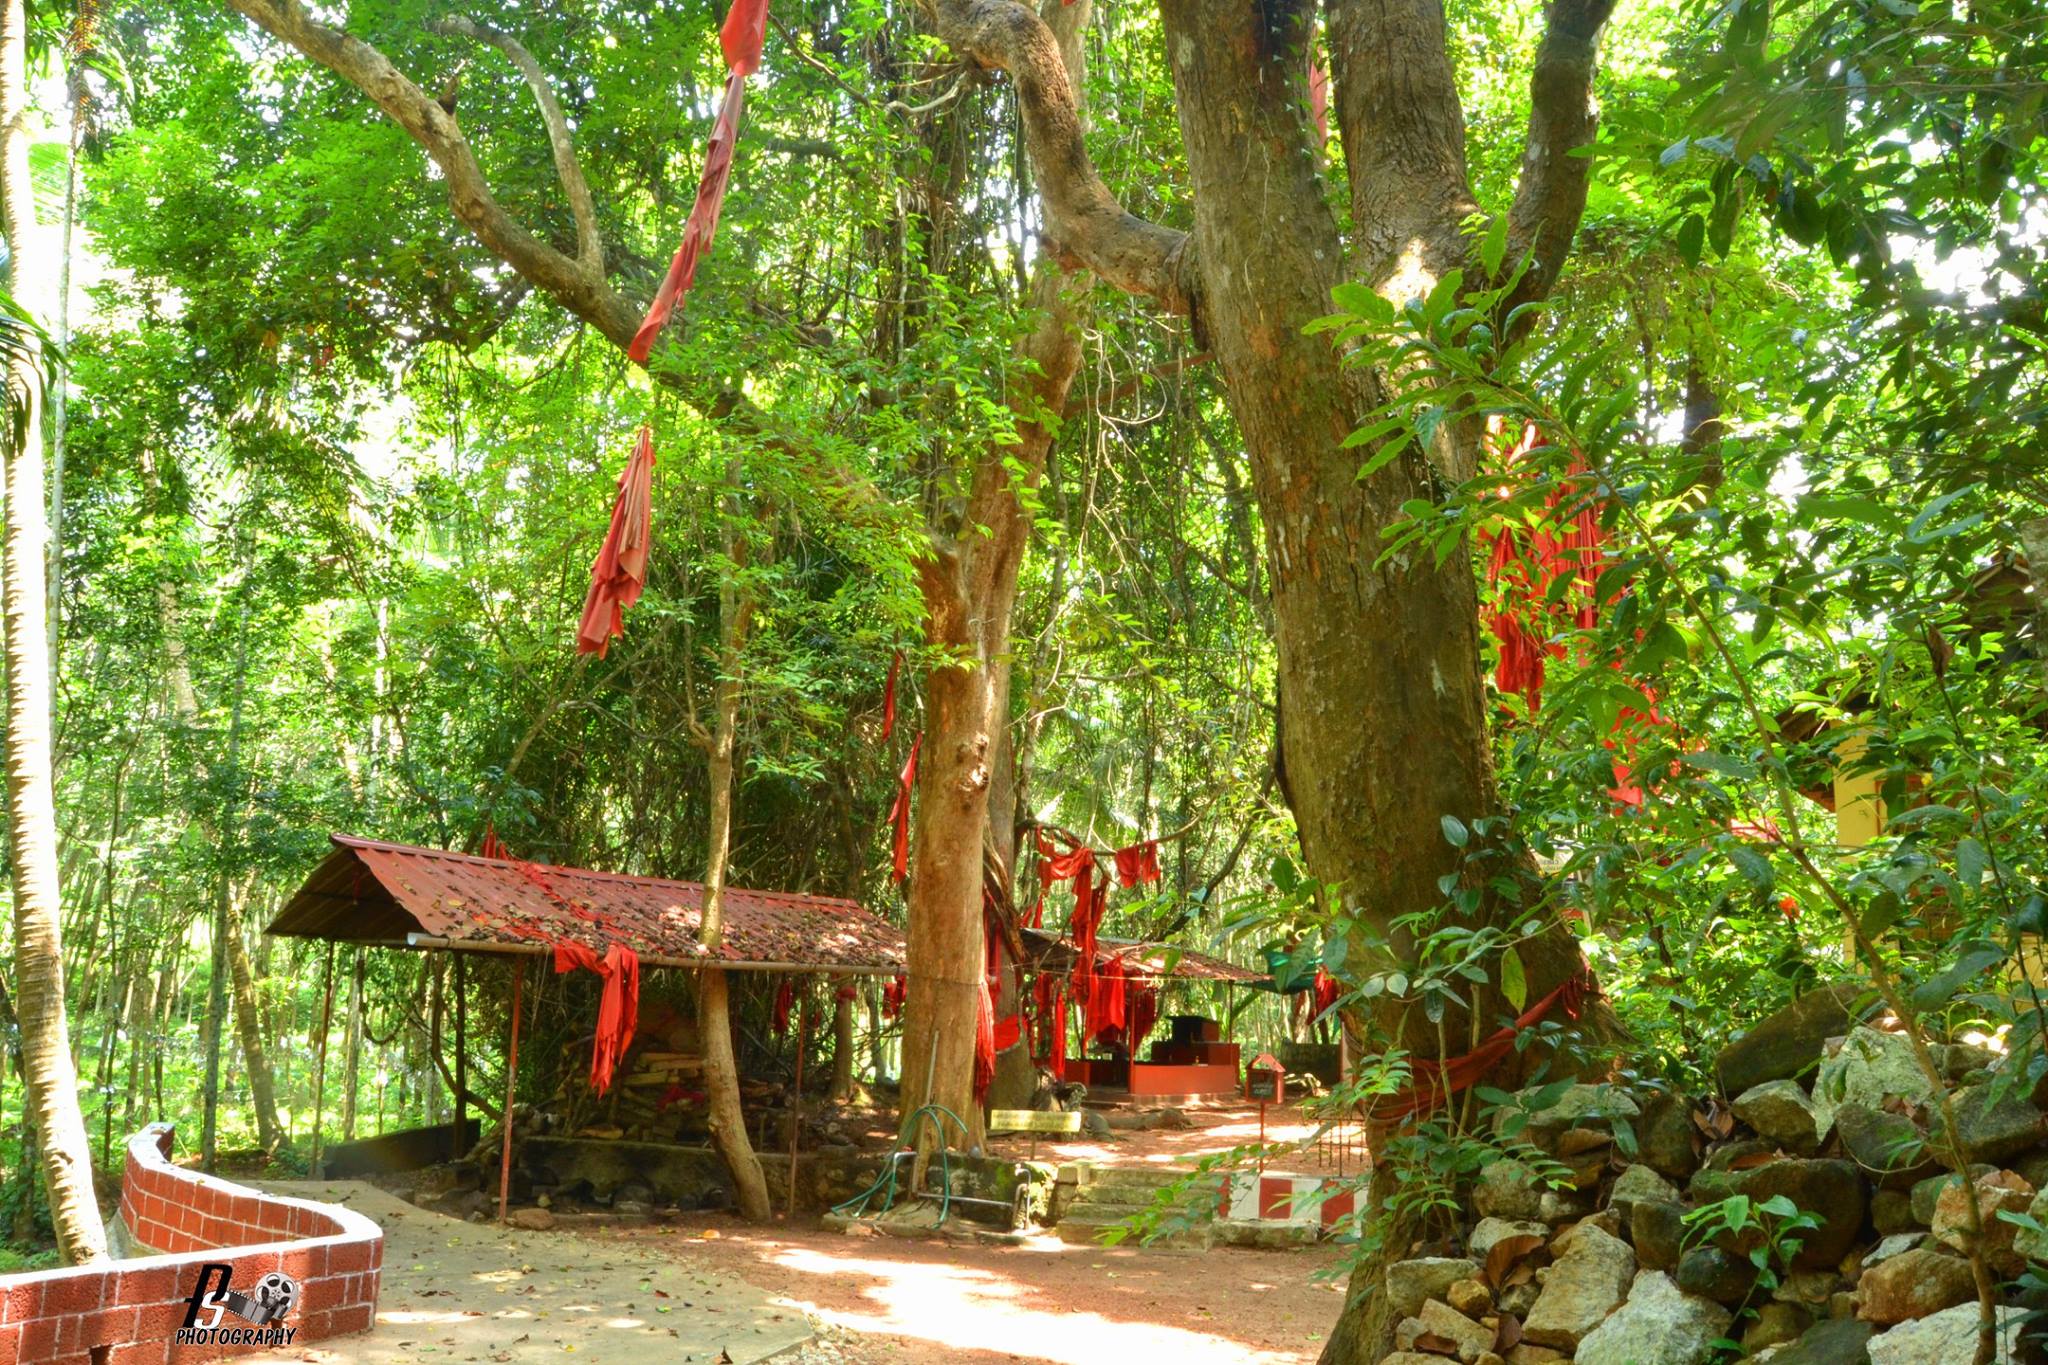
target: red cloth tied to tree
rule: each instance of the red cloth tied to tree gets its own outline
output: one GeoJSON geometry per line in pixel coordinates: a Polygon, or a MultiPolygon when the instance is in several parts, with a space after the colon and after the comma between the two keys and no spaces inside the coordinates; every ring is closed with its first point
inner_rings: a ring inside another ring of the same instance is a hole
{"type": "Polygon", "coordinates": [[[985,977],[977,983],[977,992],[973,1073],[973,1095],[977,1102],[985,1101],[995,1075],[996,1038],[993,1003],[985,977]]]}
{"type": "Polygon", "coordinates": [[[505,860],[510,857],[509,851],[496,834],[493,823],[488,822],[479,850],[479,856],[489,859],[505,860]]]}
{"type": "Polygon", "coordinates": [[[1060,978],[1050,974],[1040,974],[1034,985],[1034,1000],[1037,1025],[1035,1051],[1038,1060],[1047,1063],[1057,1073],[1062,1073],[1066,1054],[1066,992],[1060,978]]]}
{"type": "Polygon", "coordinates": [[[1146,840],[1137,844],[1114,851],[1113,857],[1119,885],[1125,888],[1158,882],[1161,878],[1158,856],[1158,841],[1146,840]]]}
{"type": "Polygon", "coordinates": [[[1112,1030],[1121,1031],[1126,1027],[1127,1021],[1124,967],[1120,960],[1112,958],[1103,962],[1092,974],[1092,983],[1084,1005],[1083,1045],[1112,1030]]]}
{"type": "Polygon", "coordinates": [[[882,1000],[882,1012],[885,1019],[893,1021],[901,1016],[907,993],[907,980],[903,973],[898,973],[891,981],[884,986],[882,1000]]]}
{"type": "Polygon", "coordinates": [[[633,950],[615,941],[601,959],[591,948],[573,940],[559,940],[553,945],[554,970],[559,974],[580,968],[598,975],[604,981],[597,1021],[590,1073],[591,1088],[600,1095],[608,1090],[617,1066],[630,1045],[637,1024],[639,983],[639,960],[633,950]]]}
{"type": "Polygon", "coordinates": [[[894,827],[892,863],[893,879],[900,884],[907,880],[909,865],[911,803],[922,736],[921,732],[916,736],[899,776],[898,792],[889,814],[889,819],[894,827]]]}
{"type": "Polygon", "coordinates": [[[889,740],[895,728],[897,687],[903,656],[900,650],[894,654],[887,677],[883,701],[883,725],[880,740],[885,743],[889,740]]]}
{"type": "Polygon", "coordinates": [[[1341,994],[1341,987],[1337,980],[1319,963],[1312,985],[1312,994],[1315,1016],[1321,1017],[1334,1007],[1341,994]]]}
{"type": "Polygon", "coordinates": [[[699,263],[711,250],[729,178],[743,104],[746,77],[759,67],[766,26],[767,0],[734,0],[722,27],[719,40],[730,71],[701,174],[697,195],[672,262],[628,348],[629,358],[645,365],[657,338],[673,312],[681,307],[693,283],[699,263]]]}
{"type": "Polygon", "coordinates": [[[634,451],[618,481],[619,490],[607,535],[591,568],[591,579],[577,633],[577,651],[605,657],[611,637],[623,634],[623,611],[638,601],[646,581],[648,552],[651,540],[651,472],[655,462],[649,427],[641,426],[634,451]]]}
{"type": "Polygon", "coordinates": [[[778,1035],[786,1035],[789,1030],[791,1013],[795,1003],[795,992],[793,982],[786,977],[779,983],[773,1002],[771,1023],[772,1031],[778,1035]]]}
{"type": "Polygon", "coordinates": [[[1125,1007],[1127,1044],[1132,1055],[1136,1056],[1143,1042],[1157,1022],[1160,994],[1158,984],[1146,982],[1133,974],[1127,977],[1125,1007]]]}
{"type": "Polygon", "coordinates": [[[1518,1032],[1538,1024],[1556,1008],[1569,1020],[1578,1020],[1586,1000],[1597,990],[1588,970],[1584,966],[1574,975],[1524,1011],[1512,1024],[1505,1025],[1470,1053],[1442,1062],[1412,1058],[1410,1085],[1400,1092],[1370,1103],[1368,1118],[1377,1123],[1387,1123],[1425,1114],[1483,1079],[1512,1049],[1518,1032]]]}
{"type": "MultiPolygon", "coordinates": [[[[1590,468],[1575,455],[1566,474],[1547,495],[1544,514],[1532,525],[1514,522],[1483,530],[1482,539],[1489,549],[1487,580],[1499,593],[1498,601],[1487,611],[1487,625],[1499,645],[1495,682],[1500,692],[1523,696],[1531,712],[1539,708],[1548,659],[1562,657],[1565,649],[1550,638],[1567,624],[1589,631],[1598,621],[1597,583],[1606,558],[1597,502],[1591,492],[1590,468]],[[1559,579],[1569,577],[1570,586],[1559,587],[1559,579]]],[[[1531,426],[1508,458],[1510,465],[1544,445],[1531,426]]]]}

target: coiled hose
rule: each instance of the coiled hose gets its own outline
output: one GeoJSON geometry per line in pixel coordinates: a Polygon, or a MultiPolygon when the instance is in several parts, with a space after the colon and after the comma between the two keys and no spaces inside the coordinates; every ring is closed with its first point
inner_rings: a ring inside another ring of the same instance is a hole
{"type": "Polygon", "coordinates": [[[878,1177],[865,1191],[832,1207],[833,1214],[851,1208],[853,1217],[864,1216],[872,1199],[879,1193],[883,1196],[880,1212],[886,1213],[893,1207],[897,1193],[897,1173],[902,1157],[916,1150],[916,1138],[923,1124],[930,1123],[935,1130],[941,1169],[941,1186],[939,1224],[944,1224],[950,1212],[950,1152],[942,1119],[949,1119],[960,1131],[963,1143],[971,1137],[970,1129],[958,1115],[941,1104],[926,1104],[914,1112],[909,1123],[908,1147],[889,1154],[878,1177]]]}

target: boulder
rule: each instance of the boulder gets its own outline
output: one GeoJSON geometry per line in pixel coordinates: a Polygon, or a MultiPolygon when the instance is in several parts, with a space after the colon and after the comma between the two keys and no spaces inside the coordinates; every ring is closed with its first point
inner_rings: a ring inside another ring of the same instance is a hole
{"type": "MultiPolygon", "coordinates": [[[[1974,1365],[1980,1309],[1974,1300],[1895,1327],[1870,1338],[1867,1348],[1871,1365],[1974,1365]]],[[[1999,1308],[1996,1315],[1998,1359],[2012,1360],[2020,1332],[2023,1313],[2019,1308],[1999,1308]]]]}
{"type": "Polygon", "coordinates": [[[1625,1305],[1582,1339],[1573,1358],[1576,1365],[1705,1365],[1715,1354],[1713,1343],[1727,1334],[1733,1315],[1718,1303],[1683,1293],[1670,1277],[1658,1271],[1644,1271],[1635,1276],[1625,1305]]]}
{"type": "Polygon", "coordinates": [[[1483,1264],[1497,1244],[1510,1237],[1531,1236],[1547,1241],[1550,1235],[1549,1225],[1539,1221],[1523,1221],[1486,1217],[1475,1226],[1467,1239],[1467,1250],[1473,1259],[1483,1264]]]}
{"type": "Polygon", "coordinates": [[[1426,1300],[1443,1296],[1453,1282],[1478,1276],[1481,1268],[1479,1264],[1467,1258],[1417,1258],[1391,1263],[1386,1270],[1385,1281],[1388,1306],[1395,1320],[1417,1316],[1426,1300]]]}
{"type": "Polygon", "coordinates": [[[1781,1079],[1762,1083],[1741,1093],[1731,1104],[1735,1116],[1768,1141],[1796,1156],[1813,1156],[1818,1149],[1820,1136],[1820,1116],[1807,1092],[1794,1081],[1781,1079]]]}
{"type": "Polygon", "coordinates": [[[1537,1218],[1549,1225],[1559,1225],[1583,1219],[1593,1213],[1593,1199],[1589,1194],[1578,1191],[1544,1188],[1539,1196],[1537,1218]]]}
{"type": "Polygon", "coordinates": [[[1627,1092],[1617,1085],[1576,1083],[1566,1088],[1550,1106],[1539,1110],[1526,1108],[1544,1087],[1531,1087],[1518,1092],[1516,1105],[1501,1105],[1494,1113],[1495,1132],[1504,1134],[1513,1117],[1527,1111],[1526,1127],[1518,1135],[1540,1148],[1553,1149],[1557,1138],[1566,1130],[1574,1127],[1607,1130],[1616,1120],[1633,1121],[1640,1117],[1641,1109],[1627,1092]]]}
{"type": "Polygon", "coordinates": [[[1828,1038],[1844,1034],[1856,1019],[1856,1007],[1867,989],[1860,983],[1844,982],[1804,995],[1751,1027],[1743,1036],[1723,1047],[1714,1064],[1723,1093],[1735,1096],[1766,1082],[1802,1076],[1816,1066],[1828,1038]]]}
{"type": "Polygon", "coordinates": [[[1646,1201],[1668,1203],[1677,1203],[1680,1199],[1680,1192],[1673,1184],[1647,1165],[1637,1164],[1629,1167],[1617,1177],[1610,1191],[1608,1203],[1625,1220],[1630,1218],[1632,1208],[1636,1203],[1646,1201]]]}
{"type": "Polygon", "coordinates": [[[2022,1227],[2017,1230],[2014,1240],[2014,1251],[2018,1255],[2030,1261],[2048,1261],[2048,1188],[2037,1193],[2028,1206],[2027,1214],[2039,1227],[2022,1227]]]}
{"type": "Polygon", "coordinates": [[[1961,1258],[1926,1248],[1915,1248],[1887,1258],[1865,1270],[1858,1284],[1858,1318],[1885,1326],[1926,1317],[1975,1297],[1974,1275],[1968,1263],[1961,1258]]]}
{"type": "Polygon", "coordinates": [[[1627,1298],[1636,1270],[1635,1254],[1625,1243],[1596,1227],[1581,1225],[1558,1239],[1559,1258],[1549,1269],[1543,1289],[1524,1323],[1524,1338],[1534,1343],[1571,1351],[1627,1298]]]}
{"type": "Polygon", "coordinates": [[[1473,1365],[1482,1353],[1490,1351],[1495,1338],[1495,1331],[1472,1321],[1439,1300],[1426,1300],[1418,1315],[1403,1320],[1396,1329],[1396,1345],[1403,1350],[1412,1349],[1421,1337],[1427,1335],[1450,1343],[1460,1361],[1473,1365]]]}
{"type": "Polygon", "coordinates": [[[1555,1349],[1524,1341],[1509,1349],[1504,1359],[1504,1365],[1550,1365],[1554,1362],[1564,1361],[1568,1357],[1555,1349]]]}
{"type": "Polygon", "coordinates": [[[1484,1281],[1477,1279],[1466,1279],[1454,1282],[1446,1292],[1446,1301],[1453,1310],[1467,1317],[1476,1319],[1491,1311],[1494,1305],[1492,1292],[1484,1281]]]}
{"type": "MultiPolygon", "coordinates": [[[[2023,1179],[2009,1172],[1998,1171],[1974,1180],[1983,1234],[1980,1246],[1987,1264],[2002,1275],[2015,1276],[2025,1267],[2025,1257],[2014,1249],[2020,1226],[1999,1216],[2001,1212],[2026,1213],[2036,1193],[2023,1179]]],[[[1969,1230],[1969,1203],[1967,1190],[1960,1182],[1943,1188],[1936,1204],[1932,1228],[1935,1239],[1968,1255],[1977,1240],[1969,1230]]]]}
{"type": "Polygon", "coordinates": [[[1965,1043],[1954,1043],[1945,1045],[1934,1045],[1933,1050],[1945,1079],[1952,1085],[1963,1084],[1973,1073],[1992,1070],[2004,1061],[2004,1055],[1988,1047],[1965,1043]]]}
{"type": "Polygon", "coordinates": [[[1668,1271],[1676,1270],[1682,1252],[1686,1229],[1683,1222],[1684,1206],[1676,1201],[1663,1203],[1644,1200],[1637,1202],[1631,1209],[1630,1233],[1639,1264],[1646,1268],[1668,1271]]]}
{"type": "Polygon", "coordinates": [[[1879,1244],[1864,1256],[1862,1264],[1867,1269],[1915,1248],[1926,1241],[1927,1234],[1918,1230],[1884,1236],[1879,1244]]]}
{"type": "Polygon", "coordinates": [[[1511,1220],[1534,1220],[1540,1217],[1546,1187],[1531,1167],[1521,1161],[1506,1159],[1490,1163],[1479,1171],[1472,1195],[1473,1208],[1482,1216],[1511,1220]]]}
{"type": "Polygon", "coordinates": [[[1685,1181],[1699,1168],[1701,1136],[1691,1119],[1693,1104],[1689,1097],[1659,1090],[1640,1099],[1641,1117],[1635,1122],[1638,1162],[1675,1181],[1685,1181]]]}
{"type": "Polygon", "coordinates": [[[1874,1325],[1850,1319],[1833,1319],[1820,1322],[1809,1328],[1791,1345],[1783,1348],[1771,1357],[1771,1365],[1868,1365],[1870,1357],[1866,1346],[1876,1331],[1874,1325]]]}
{"type": "Polygon", "coordinates": [[[1857,1103],[1879,1110],[1887,1098],[1900,1096],[1920,1103],[1934,1099],[1934,1088],[1920,1068],[1907,1037],[1859,1025],[1849,1033],[1838,1053],[1823,1060],[1815,1081],[1812,1099],[1820,1116],[1820,1134],[1824,1139],[1833,1122],[1835,1110],[1843,1104],[1857,1103]]]}
{"type": "Polygon", "coordinates": [[[1682,1291],[1732,1306],[1739,1306],[1748,1296],[1757,1278],[1757,1268],[1748,1259],[1712,1246],[1700,1246],[1688,1250],[1681,1256],[1675,1278],[1677,1286],[1682,1291]]]}
{"type": "Polygon", "coordinates": [[[1926,1145],[1926,1136],[1911,1118],[1858,1103],[1846,1103],[1836,1108],[1833,1118],[1845,1152],[1882,1188],[1908,1190],[1917,1182],[1939,1172],[1941,1168],[1926,1145]]]}
{"type": "Polygon", "coordinates": [[[1771,1301],[1756,1309],[1755,1318],[1741,1338],[1744,1355],[1752,1356],[1771,1347],[1785,1345],[1797,1340],[1811,1323],[1811,1315],[1799,1305],[1771,1301]]]}
{"type": "MultiPolygon", "coordinates": [[[[1931,1226],[1940,1194],[1945,1189],[1960,1182],[1960,1178],[1952,1172],[1944,1172],[1917,1182],[1910,1192],[1911,1211],[1915,1222],[1922,1227],[1931,1226]]],[[[1973,1179],[1995,1174],[1998,1168],[1980,1164],[1970,1167],[1970,1174],[1973,1179]]]]}
{"type": "Polygon", "coordinates": [[[1799,1209],[1816,1217],[1821,1226],[1803,1234],[1803,1247],[1793,1262],[1795,1268],[1812,1269],[1831,1268],[1839,1264],[1857,1240],[1863,1225],[1866,1207],[1864,1185],[1853,1162],[1836,1159],[1786,1159],[1735,1174],[1732,1188],[1760,1203],[1780,1194],[1790,1199],[1799,1209]]]}
{"type": "Polygon", "coordinates": [[[1913,1217],[1910,1194],[1906,1191],[1879,1189],[1871,1195],[1869,1212],[1873,1225],[1881,1235],[1891,1235],[1925,1228],[1913,1217]]]}
{"type": "Polygon", "coordinates": [[[1951,1099],[1956,1121],[1956,1130],[1965,1159],[1972,1163],[2000,1163],[2048,1140],[2048,1116],[2009,1086],[1994,1084],[1971,1086],[1954,1092],[1951,1099]]]}
{"type": "Polygon", "coordinates": [[[526,1207],[513,1210],[507,1217],[507,1222],[511,1227],[528,1231],[548,1231],[556,1226],[557,1221],[554,1215],[546,1209],[535,1207],[526,1207]]]}

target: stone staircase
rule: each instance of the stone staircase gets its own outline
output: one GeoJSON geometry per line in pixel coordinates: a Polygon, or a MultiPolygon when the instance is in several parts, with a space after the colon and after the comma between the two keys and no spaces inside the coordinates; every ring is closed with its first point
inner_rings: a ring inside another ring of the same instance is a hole
{"type": "MultiPolygon", "coordinates": [[[[1133,1216],[1151,1210],[1162,1193],[1189,1174],[1183,1170],[1097,1168],[1087,1163],[1068,1163],[1059,1169],[1052,1205],[1057,1236],[1069,1244],[1090,1245],[1100,1243],[1107,1231],[1133,1216]]],[[[1221,1184],[1220,1176],[1206,1175],[1197,1178],[1175,1197],[1155,1239],[1141,1245],[1206,1249],[1214,1243],[1221,1184]]],[[[1135,1233],[1123,1244],[1141,1246],[1135,1233]]]]}

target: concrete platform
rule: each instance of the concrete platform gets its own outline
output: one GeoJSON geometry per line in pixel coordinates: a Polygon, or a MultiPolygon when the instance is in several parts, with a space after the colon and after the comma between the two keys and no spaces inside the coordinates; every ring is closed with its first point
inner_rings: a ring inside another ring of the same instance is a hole
{"type": "Polygon", "coordinates": [[[645,1365],[650,1361],[756,1363],[791,1352],[813,1340],[814,1327],[803,1315],[774,1304],[767,1293],[731,1276],[692,1267],[687,1241],[650,1250],[585,1240],[568,1234],[522,1232],[460,1221],[410,1205],[365,1182],[292,1181],[261,1184],[280,1193],[346,1205],[376,1221],[387,1233],[377,1325],[370,1333],[241,1359],[408,1365],[560,1361],[568,1353],[590,1365],[645,1365]]]}

